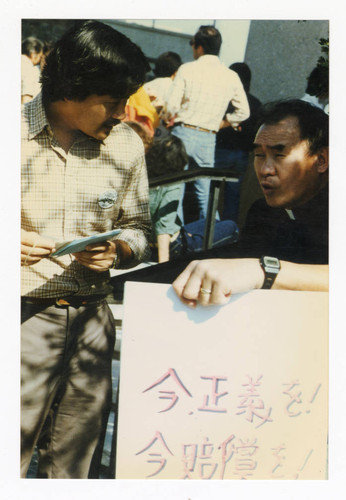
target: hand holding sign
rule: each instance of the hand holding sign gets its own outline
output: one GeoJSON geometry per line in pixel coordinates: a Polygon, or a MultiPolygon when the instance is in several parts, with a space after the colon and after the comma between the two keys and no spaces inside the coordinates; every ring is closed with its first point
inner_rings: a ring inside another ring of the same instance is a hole
{"type": "Polygon", "coordinates": [[[259,263],[258,259],[209,259],[211,260],[192,261],[173,283],[173,288],[181,300],[187,305],[194,308],[198,302],[202,305],[221,305],[227,303],[231,294],[240,293],[254,289],[260,288],[263,282],[264,275],[259,263]]]}

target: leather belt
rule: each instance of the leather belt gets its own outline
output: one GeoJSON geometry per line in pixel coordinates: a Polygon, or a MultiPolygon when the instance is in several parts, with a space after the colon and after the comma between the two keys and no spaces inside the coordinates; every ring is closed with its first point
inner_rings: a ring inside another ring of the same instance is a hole
{"type": "Polygon", "coordinates": [[[100,303],[104,300],[106,296],[80,296],[78,297],[56,298],[47,298],[25,297],[21,298],[22,304],[43,305],[47,307],[51,306],[62,307],[69,307],[69,306],[77,308],[85,305],[92,304],[96,304],[100,303]]]}
{"type": "Polygon", "coordinates": [[[183,123],[182,124],[184,127],[193,129],[209,133],[216,134],[217,132],[213,130],[208,129],[196,126],[183,123]]]}

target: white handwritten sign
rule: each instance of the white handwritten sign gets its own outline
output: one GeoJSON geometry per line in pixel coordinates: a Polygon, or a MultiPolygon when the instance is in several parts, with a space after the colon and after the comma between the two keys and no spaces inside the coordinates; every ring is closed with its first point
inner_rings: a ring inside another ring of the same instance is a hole
{"type": "Polygon", "coordinates": [[[179,302],[170,286],[161,284],[127,283],[125,291],[117,449],[117,479],[323,479],[327,477],[328,390],[328,294],[315,292],[268,291],[260,290],[234,296],[226,306],[190,309],[179,302]]]}

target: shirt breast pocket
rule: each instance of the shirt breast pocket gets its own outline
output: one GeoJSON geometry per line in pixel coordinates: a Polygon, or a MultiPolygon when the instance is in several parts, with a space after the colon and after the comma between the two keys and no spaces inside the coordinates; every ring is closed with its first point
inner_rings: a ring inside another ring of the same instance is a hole
{"type": "Polygon", "coordinates": [[[92,204],[93,208],[90,212],[89,218],[87,222],[88,230],[94,232],[108,231],[116,227],[116,222],[119,217],[119,213],[121,201],[117,190],[110,188],[98,190],[98,193],[94,193],[92,204]]]}

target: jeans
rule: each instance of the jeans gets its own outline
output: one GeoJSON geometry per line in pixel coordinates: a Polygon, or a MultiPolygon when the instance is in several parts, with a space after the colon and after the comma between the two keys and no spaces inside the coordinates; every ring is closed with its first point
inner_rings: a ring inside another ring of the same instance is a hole
{"type": "Polygon", "coordinates": [[[240,188],[242,180],[248,164],[248,152],[241,150],[234,150],[219,148],[215,148],[215,168],[234,168],[240,175],[238,182],[226,182],[224,190],[224,202],[223,211],[221,217],[223,219],[229,219],[237,221],[238,217],[240,196],[240,188]]]}
{"type": "MultiPolygon", "coordinates": [[[[197,252],[202,250],[205,225],[205,219],[201,219],[190,223],[182,227],[179,236],[170,245],[170,259],[181,255],[185,253],[197,252]]],[[[239,232],[237,224],[231,220],[224,220],[222,221],[216,221],[212,247],[214,248],[234,243],[238,240],[239,232]]]]}
{"type": "Polygon", "coordinates": [[[115,322],[107,303],[104,301],[99,304],[91,304],[87,306],[62,308],[39,306],[27,303],[22,306],[21,353],[21,476],[25,478],[35,445],[38,450],[38,478],[87,478],[92,458],[103,427],[108,416],[111,402],[111,363],[115,337],[115,322]]]}
{"type": "MultiPolygon", "coordinates": [[[[211,133],[189,128],[182,125],[177,125],[172,129],[172,134],[180,138],[183,142],[188,155],[190,157],[196,162],[199,167],[205,167],[210,168],[214,167],[214,157],[216,134],[211,133]]],[[[193,182],[199,210],[199,215],[201,219],[206,217],[208,203],[210,183],[210,179],[199,179],[193,182]]],[[[178,215],[181,216],[181,206],[178,210],[178,215]]]]}

